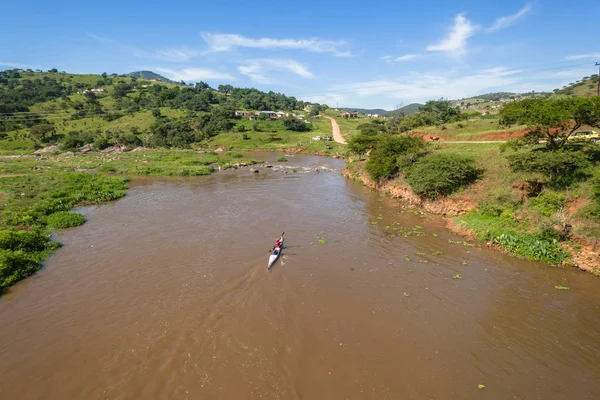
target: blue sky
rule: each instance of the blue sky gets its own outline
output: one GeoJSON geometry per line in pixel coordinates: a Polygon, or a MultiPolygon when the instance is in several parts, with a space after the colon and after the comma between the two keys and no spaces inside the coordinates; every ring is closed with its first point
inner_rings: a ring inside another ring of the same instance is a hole
{"type": "Polygon", "coordinates": [[[600,45],[596,24],[600,9],[599,0],[558,1],[548,0],[490,2],[486,1],[402,1],[356,2],[349,1],[305,2],[169,1],[161,4],[133,1],[73,2],[32,0],[27,2],[8,2],[3,4],[0,16],[0,68],[58,69],[76,73],[124,73],[142,69],[152,70],[172,79],[192,82],[203,80],[215,86],[221,83],[283,92],[304,100],[327,103],[331,106],[393,108],[398,105],[440,98],[458,98],[495,91],[513,91],[550,90],[598,72],[593,63],[600,60],[600,45]]]}

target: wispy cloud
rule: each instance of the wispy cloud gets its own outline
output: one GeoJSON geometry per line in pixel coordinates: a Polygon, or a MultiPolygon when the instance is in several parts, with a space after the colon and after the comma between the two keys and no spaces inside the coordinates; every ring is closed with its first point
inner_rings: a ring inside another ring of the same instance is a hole
{"type": "Polygon", "coordinates": [[[334,86],[330,88],[331,92],[351,96],[380,96],[407,102],[432,100],[443,97],[450,98],[461,98],[476,94],[499,87],[515,84],[520,81],[518,75],[520,71],[507,69],[502,67],[497,67],[480,71],[470,75],[457,76],[453,74],[443,75],[431,73],[413,73],[406,77],[395,80],[380,80],[355,83],[334,86]]]}
{"type": "Polygon", "coordinates": [[[103,43],[113,43],[113,40],[97,35],[89,33],[88,33],[85,35],[93,39],[98,42],[103,43]]]}
{"type": "Polygon", "coordinates": [[[236,79],[232,75],[206,68],[191,68],[177,69],[155,68],[154,69],[174,81],[187,81],[212,80],[235,81],[236,79]]]}
{"type": "Polygon", "coordinates": [[[395,61],[407,61],[415,59],[419,57],[419,55],[417,54],[406,54],[396,58],[395,61]]]}
{"type": "Polygon", "coordinates": [[[14,62],[0,61],[0,66],[11,67],[21,69],[40,69],[40,67],[38,66],[27,64],[16,63],[14,62]]]}
{"type": "Polygon", "coordinates": [[[459,57],[465,54],[467,50],[467,39],[473,35],[478,28],[474,25],[462,14],[458,14],[454,19],[454,24],[447,37],[443,39],[437,45],[431,45],[426,48],[427,51],[436,51],[443,52],[450,56],[459,57]]]}
{"type": "Polygon", "coordinates": [[[193,58],[198,57],[204,54],[205,52],[196,49],[192,49],[185,47],[178,48],[160,49],[149,53],[150,58],[155,58],[167,61],[179,62],[183,61],[187,61],[193,58]]]}
{"type": "Polygon", "coordinates": [[[487,29],[490,33],[491,32],[508,27],[513,24],[520,19],[530,12],[532,8],[532,4],[527,4],[516,13],[508,16],[500,17],[496,19],[494,25],[487,29]]]}
{"type": "Polygon", "coordinates": [[[572,55],[565,57],[565,60],[577,60],[592,59],[596,59],[596,60],[600,59],[600,53],[588,53],[584,54],[572,55]]]}
{"type": "Polygon", "coordinates": [[[269,71],[279,71],[290,72],[304,78],[313,79],[315,76],[308,69],[308,68],[296,61],[287,59],[257,59],[248,61],[246,64],[238,67],[238,71],[242,74],[250,77],[253,82],[260,83],[273,83],[272,78],[268,74],[269,71]]]}
{"type": "Polygon", "coordinates": [[[208,33],[204,32],[201,36],[209,46],[212,51],[217,52],[230,51],[237,47],[267,49],[295,49],[323,53],[332,53],[338,56],[347,57],[353,55],[348,51],[339,49],[347,43],[344,41],[340,41],[322,40],[317,38],[305,39],[286,39],[264,38],[251,38],[236,34],[208,33]]]}

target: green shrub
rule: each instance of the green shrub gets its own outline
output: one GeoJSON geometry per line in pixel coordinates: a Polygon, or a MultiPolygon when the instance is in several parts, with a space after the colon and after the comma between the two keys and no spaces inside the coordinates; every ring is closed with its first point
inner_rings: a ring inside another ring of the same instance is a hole
{"type": "Polygon", "coordinates": [[[310,131],[312,128],[311,124],[307,123],[303,120],[299,120],[295,118],[287,118],[283,120],[283,124],[286,130],[294,131],[299,132],[303,132],[310,131]]]}
{"type": "Polygon", "coordinates": [[[1,249],[0,252],[0,289],[7,287],[39,270],[40,266],[40,260],[35,255],[24,252],[20,250],[14,251],[1,249]]]}
{"type": "Polygon", "coordinates": [[[543,193],[536,197],[530,199],[529,203],[531,207],[543,215],[548,217],[552,215],[556,212],[563,208],[567,205],[567,201],[564,194],[548,191],[544,191],[543,193]]]}
{"type": "Polygon", "coordinates": [[[281,157],[276,160],[279,162],[286,162],[288,161],[286,157],[281,157]]]}
{"type": "Polygon", "coordinates": [[[416,161],[413,165],[406,169],[406,179],[413,191],[419,195],[435,199],[439,197],[448,195],[464,186],[471,184],[479,177],[482,171],[475,166],[475,162],[473,158],[453,153],[431,153],[416,161]]]}
{"type": "Polygon", "coordinates": [[[0,230],[0,249],[5,250],[17,251],[20,250],[30,252],[34,252],[43,251],[47,249],[49,242],[49,234],[39,230],[32,231],[2,230],[0,230]]]}
{"type": "Polygon", "coordinates": [[[228,151],[227,156],[234,158],[242,158],[243,156],[242,154],[234,152],[229,152],[228,151]]]}
{"type": "Polygon", "coordinates": [[[46,219],[47,224],[49,229],[61,229],[79,226],[85,223],[85,219],[81,214],[63,211],[59,211],[49,215],[46,219]]]}
{"type": "MultiPolygon", "coordinates": [[[[370,155],[365,167],[371,178],[378,182],[388,178],[400,170],[399,159],[406,160],[407,155],[417,155],[424,149],[426,144],[421,137],[401,136],[384,136],[378,139],[370,155]]],[[[402,161],[400,164],[403,165],[402,161]]]]}
{"type": "Polygon", "coordinates": [[[558,241],[554,240],[547,240],[532,234],[512,231],[504,233],[494,238],[494,242],[510,252],[513,255],[526,258],[532,260],[540,261],[558,264],[567,258],[567,254],[558,246],[558,241]]]}
{"type": "Polygon", "coordinates": [[[587,169],[591,166],[587,155],[579,151],[568,151],[534,151],[523,153],[514,154],[507,157],[512,170],[516,172],[537,172],[542,174],[549,178],[551,184],[560,187],[565,187],[588,176],[587,169]]]}

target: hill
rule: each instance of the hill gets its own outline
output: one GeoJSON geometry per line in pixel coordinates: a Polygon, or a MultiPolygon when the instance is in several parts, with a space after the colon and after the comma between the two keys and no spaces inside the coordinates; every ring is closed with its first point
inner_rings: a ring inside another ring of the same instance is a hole
{"type": "Polygon", "coordinates": [[[599,75],[595,74],[588,77],[585,77],[580,80],[568,84],[559,89],[558,88],[553,91],[553,97],[582,97],[593,96],[597,95],[598,80],[598,76],[599,75]]]}
{"type": "Polygon", "coordinates": [[[308,104],[280,93],[265,92],[252,88],[236,88],[229,85],[219,85],[218,90],[198,81],[194,86],[172,84],[164,81],[155,82],[137,77],[160,79],[160,75],[150,75],[142,71],[136,72],[134,77],[114,74],[86,75],[72,74],[54,71],[38,72],[16,70],[0,71],[0,150],[19,152],[57,144],[69,149],[79,148],[91,143],[98,150],[114,145],[187,148],[191,146],[225,144],[233,141],[224,137],[235,136],[236,146],[257,147],[280,146],[287,138],[295,145],[300,142],[309,141],[311,129],[331,131],[329,121],[313,121],[309,124],[276,119],[271,121],[267,114],[262,114],[259,121],[254,120],[254,111],[286,111],[297,115],[308,104]],[[236,110],[252,111],[243,118],[236,114],[236,110]],[[301,137],[296,131],[303,132],[301,137]]]}
{"type": "Polygon", "coordinates": [[[354,108],[347,107],[343,108],[339,108],[339,110],[353,112],[357,112],[361,114],[372,114],[387,115],[391,114],[391,111],[383,110],[385,109],[374,109],[354,108]]]}
{"type": "Polygon", "coordinates": [[[129,77],[134,77],[139,79],[150,80],[150,81],[154,80],[175,84],[181,84],[178,82],[176,82],[164,77],[159,74],[149,71],[141,70],[143,71],[135,71],[127,74],[126,76],[129,77]]]}
{"type": "Polygon", "coordinates": [[[417,103],[412,103],[397,109],[400,111],[408,115],[408,114],[412,114],[418,112],[420,108],[423,104],[417,103]]]}

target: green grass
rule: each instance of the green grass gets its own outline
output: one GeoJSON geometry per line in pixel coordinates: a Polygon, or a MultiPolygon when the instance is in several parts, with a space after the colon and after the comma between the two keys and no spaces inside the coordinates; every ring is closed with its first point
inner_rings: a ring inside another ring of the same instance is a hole
{"type": "Polygon", "coordinates": [[[0,181],[0,189],[3,198],[0,208],[0,291],[39,270],[42,261],[55,249],[61,245],[56,242],[51,242],[48,229],[76,226],[84,222],[83,216],[66,212],[72,208],[79,205],[100,203],[117,199],[125,195],[125,180],[121,178],[81,173],[63,173],[53,171],[46,173],[32,173],[22,176],[3,177],[0,181]]]}
{"type": "MultiPolygon", "coordinates": [[[[523,125],[509,127],[511,128],[501,127],[498,122],[498,119],[477,119],[479,120],[463,121],[447,124],[445,125],[447,129],[443,130],[438,126],[419,127],[409,132],[409,133],[424,132],[428,134],[428,136],[436,136],[453,140],[470,140],[475,137],[483,135],[488,133],[507,132],[525,129],[527,127],[523,125]]],[[[499,140],[497,139],[491,138],[488,140],[499,140]]]]}
{"type": "Polygon", "coordinates": [[[80,226],[85,223],[85,218],[81,214],[64,211],[60,211],[52,214],[48,215],[46,219],[47,227],[50,229],[62,229],[80,226]]]}
{"type": "Polygon", "coordinates": [[[313,152],[321,152],[332,155],[339,154],[345,154],[347,146],[338,144],[333,141],[326,142],[310,140],[315,136],[331,136],[331,122],[325,119],[316,119],[311,121],[312,130],[307,132],[299,132],[289,131],[284,128],[282,121],[259,121],[235,120],[237,131],[223,132],[212,138],[206,144],[211,148],[221,148],[226,151],[235,150],[249,150],[253,149],[274,150],[282,150],[296,148],[301,148],[313,152]],[[243,126],[244,132],[239,132],[240,126],[243,126]],[[260,131],[254,130],[255,125],[260,131]],[[331,148],[329,149],[325,148],[328,144],[331,148]]]}

